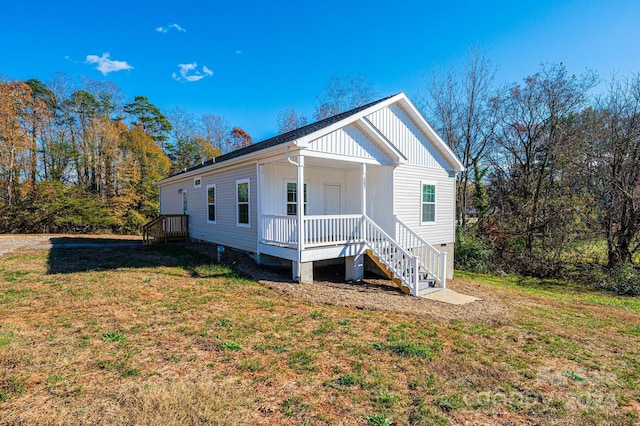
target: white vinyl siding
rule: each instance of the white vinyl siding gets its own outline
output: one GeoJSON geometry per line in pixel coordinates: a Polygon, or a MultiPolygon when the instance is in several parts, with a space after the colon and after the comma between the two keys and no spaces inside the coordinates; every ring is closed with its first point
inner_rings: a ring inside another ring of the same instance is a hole
{"type": "Polygon", "coordinates": [[[183,181],[181,182],[175,182],[169,185],[162,186],[160,190],[161,207],[160,214],[182,214],[183,200],[183,192],[185,187],[191,183],[183,181]]]}
{"type": "Polygon", "coordinates": [[[432,244],[454,243],[455,221],[455,179],[444,170],[405,165],[401,165],[395,168],[393,175],[394,195],[394,214],[403,222],[432,244]],[[434,184],[436,188],[436,194],[435,217],[437,221],[433,223],[422,223],[422,205],[421,198],[422,182],[434,184]]]}
{"type": "Polygon", "coordinates": [[[236,192],[237,214],[237,220],[236,224],[240,227],[250,227],[250,183],[249,179],[236,180],[236,186],[237,190],[236,192]]]}
{"type": "MultiPolygon", "coordinates": [[[[254,224],[257,220],[257,203],[256,170],[255,163],[244,167],[236,167],[229,170],[221,170],[214,173],[202,173],[202,187],[198,189],[190,189],[189,194],[189,232],[192,239],[205,241],[251,252],[256,252],[257,239],[256,227],[237,227],[237,214],[236,201],[237,193],[236,180],[248,179],[250,183],[250,214],[249,223],[254,224]],[[207,191],[206,186],[215,185],[216,189],[216,220],[215,224],[207,222],[208,214],[207,191]]],[[[165,191],[165,186],[162,187],[163,198],[173,198],[178,196],[178,188],[193,185],[193,177],[179,184],[173,183],[167,186],[169,190],[165,191]]],[[[174,213],[163,205],[163,213],[174,213]]],[[[178,209],[182,208],[178,199],[178,209]]],[[[182,213],[179,209],[176,213],[182,213]]]]}
{"type": "Polygon", "coordinates": [[[395,224],[393,218],[393,167],[377,166],[375,167],[367,167],[366,188],[367,192],[366,196],[367,206],[366,211],[368,216],[390,235],[394,235],[395,229],[395,224]]]}
{"type": "Polygon", "coordinates": [[[401,151],[408,160],[408,164],[424,166],[432,168],[440,168],[447,164],[443,158],[437,151],[429,140],[399,106],[395,105],[391,105],[367,116],[371,123],[393,144],[401,151]]]}
{"type": "MultiPolygon", "coordinates": [[[[324,184],[331,184],[339,185],[343,188],[341,203],[344,208],[342,214],[356,214],[360,212],[360,199],[361,187],[359,166],[357,171],[327,168],[305,165],[304,172],[304,178],[307,189],[307,209],[305,214],[312,215],[324,215],[324,184]]],[[[271,163],[263,165],[261,178],[263,191],[261,196],[262,202],[262,215],[287,215],[286,182],[296,182],[296,167],[288,164],[271,163]]]]}
{"type": "Polygon", "coordinates": [[[366,136],[354,125],[350,125],[337,130],[310,142],[308,150],[316,151],[352,157],[370,159],[376,160],[379,164],[389,164],[389,160],[383,152],[366,136]]]}
{"type": "Polygon", "coordinates": [[[206,191],[207,203],[207,223],[212,224],[216,224],[216,184],[206,185],[207,193],[206,191]]]}

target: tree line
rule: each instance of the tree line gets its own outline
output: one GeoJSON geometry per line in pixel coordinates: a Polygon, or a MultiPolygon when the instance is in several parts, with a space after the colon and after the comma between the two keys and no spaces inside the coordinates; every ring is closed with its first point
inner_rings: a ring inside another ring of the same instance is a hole
{"type": "Polygon", "coordinates": [[[252,143],[251,136],[239,127],[231,127],[223,117],[211,113],[198,117],[177,108],[164,114],[144,96],[136,96],[131,102],[123,102],[122,91],[112,81],[101,82],[85,79],[78,83],[63,75],[57,75],[50,83],[32,79],[25,81],[0,80],[0,233],[94,232],[101,230],[129,233],[139,232],[140,225],[158,213],[158,194],[155,181],[229,151],[252,143]]]}
{"type": "Polygon", "coordinates": [[[458,155],[466,169],[457,176],[457,234],[456,257],[459,266],[482,270],[496,268],[541,276],[579,275],[587,270],[586,279],[593,281],[601,278],[623,293],[640,293],[640,279],[633,262],[640,249],[640,74],[603,81],[594,72],[570,73],[563,64],[542,64],[538,72],[518,82],[501,86],[495,84],[495,70],[482,52],[474,52],[460,68],[433,74],[421,96],[423,110],[439,133],[458,155]],[[606,269],[598,271],[598,262],[588,257],[591,249],[599,243],[606,246],[606,269]]]}
{"type": "MultiPolygon", "coordinates": [[[[590,281],[598,276],[598,261],[588,257],[603,244],[608,271],[618,271],[617,284],[632,281],[631,290],[640,292],[640,279],[632,267],[640,249],[640,74],[603,81],[594,73],[571,74],[563,64],[542,64],[539,71],[515,83],[499,85],[495,80],[495,69],[482,52],[476,51],[461,66],[432,74],[416,97],[421,111],[466,167],[457,177],[456,226],[456,266],[479,270],[498,269],[545,276],[560,276],[585,272],[590,281]]],[[[197,117],[177,107],[164,114],[143,95],[123,103],[121,90],[112,83],[83,80],[78,84],[61,75],[46,83],[37,80],[0,82],[0,232],[84,232],[105,229],[117,232],[138,232],[141,224],[158,212],[158,197],[153,182],[213,157],[252,143],[251,137],[239,127],[231,127],[221,115],[208,114],[197,117]]],[[[331,78],[317,97],[312,119],[319,120],[373,101],[379,96],[363,75],[331,78]]],[[[278,113],[276,126],[281,134],[307,124],[308,119],[289,106],[278,113]]]]}

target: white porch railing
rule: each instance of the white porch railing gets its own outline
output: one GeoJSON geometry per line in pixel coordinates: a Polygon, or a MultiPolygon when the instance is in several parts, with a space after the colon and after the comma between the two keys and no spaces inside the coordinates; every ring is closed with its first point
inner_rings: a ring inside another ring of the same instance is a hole
{"type": "Polygon", "coordinates": [[[439,251],[426,241],[413,230],[397,218],[395,218],[396,228],[396,240],[406,249],[418,258],[420,262],[420,267],[426,271],[435,281],[439,283],[442,288],[446,288],[446,263],[447,253],[439,251]]]}
{"type": "MultiPolygon", "coordinates": [[[[389,235],[366,215],[357,214],[353,215],[330,215],[304,216],[303,247],[316,247],[349,244],[359,242],[364,243],[383,264],[387,266],[402,283],[416,296],[421,289],[420,280],[434,279],[443,289],[446,285],[446,254],[437,250],[402,222],[396,219],[396,239],[389,235]]],[[[294,248],[298,247],[297,216],[263,215],[261,225],[262,234],[260,242],[294,248]]]]}
{"type": "Polygon", "coordinates": [[[362,241],[361,230],[360,224],[363,216],[360,213],[355,215],[327,215],[305,216],[304,221],[304,246],[307,247],[331,245],[337,245],[362,241]]]}
{"type": "Polygon", "coordinates": [[[295,247],[298,245],[297,224],[297,216],[263,215],[261,227],[262,233],[262,242],[272,244],[295,247]]]}

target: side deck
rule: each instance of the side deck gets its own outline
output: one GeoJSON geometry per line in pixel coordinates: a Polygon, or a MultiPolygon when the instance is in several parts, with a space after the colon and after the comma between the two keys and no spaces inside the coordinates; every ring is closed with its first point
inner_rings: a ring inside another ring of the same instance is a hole
{"type": "Polygon", "coordinates": [[[160,242],[179,241],[188,241],[189,236],[188,229],[188,215],[184,214],[163,214],[155,218],[143,226],[142,231],[144,244],[148,244],[160,242]]]}

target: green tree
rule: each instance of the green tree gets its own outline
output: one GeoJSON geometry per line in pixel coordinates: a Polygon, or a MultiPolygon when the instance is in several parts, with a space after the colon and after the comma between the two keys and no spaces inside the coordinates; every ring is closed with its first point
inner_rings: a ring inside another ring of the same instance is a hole
{"type": "Polygon", "coordinates": [[[130,114],[133,124],[142,128],[145,133],[152,137],[155,142],[164,150],[168,135],[172,128],[171,124],[164,114],[144,96],[135,96],[134,101],[124,105],[123,109],[125,113],[130,114]]]}

